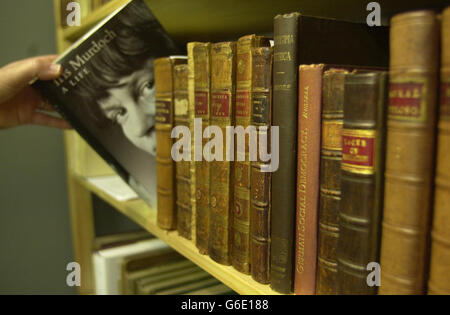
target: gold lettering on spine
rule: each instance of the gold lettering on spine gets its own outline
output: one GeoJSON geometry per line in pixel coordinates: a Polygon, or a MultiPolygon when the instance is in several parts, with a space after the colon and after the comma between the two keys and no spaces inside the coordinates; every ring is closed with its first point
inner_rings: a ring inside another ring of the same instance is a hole
{"type": "Polygon", "coordinates": [[[307,165],[308,153],[307,149],[308,135],[309,131],[307,128],[302,130],[300,135],[301,139],[300,156],[300,177],[298,185],[300,202],[299,203],[299,208],[297,224],[298,238],[298,252],[297,256],[296,269],[299,273],[303,273],[304,269],[304,256],[305,244],[306,222],[306,207],[307,199],[306,195],[307,181],[307,165]]]}
{"type": "Polygon", "coordinates": [[[322,148],[328,150],[342,150],[342,133],[343,121],[322,121],[323,128],[322,137],[322,148]]]}
{"type": "Polygon", "coordinates": [[[285,35],[275,36],[274,41],[276,46],[277,45],[282,45],[293,44],[294,42],[294,38],[292,34],[287,34],[289,35],[285,35]]]}
{"type": "Polygon", "coordinates": [[[280,52],[274,53],[274,60],[275,62],[286,61],[291,61],[291,55],[289,51],[285,51],[287,52],[280,52]]]}
{"type": "Polygon", "coordinates": [[[304,88],[303,101],[304,101],[303,106],[304,104],[303,109],[302,116],[307,119],[308,119],[309,107],[309,86],[307,86],[304,88]]]}

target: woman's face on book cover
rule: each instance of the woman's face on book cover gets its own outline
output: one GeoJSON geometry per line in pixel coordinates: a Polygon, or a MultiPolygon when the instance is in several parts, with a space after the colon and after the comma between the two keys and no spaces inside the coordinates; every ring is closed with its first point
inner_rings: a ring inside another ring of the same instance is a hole
{"type": "Polygon", "coordinates": [[[107,98],[100,100],[99,103],[101,109],[107,118],[120,125],[126,137],[135,145],[139,148],[155,156],[156,152],[155,117],[155,93],[153,67],[153,60],[149,60],[144,68],[134,72],[130,75],[122,78],[117,86],[108,90],[109,94],[107,98]]]}

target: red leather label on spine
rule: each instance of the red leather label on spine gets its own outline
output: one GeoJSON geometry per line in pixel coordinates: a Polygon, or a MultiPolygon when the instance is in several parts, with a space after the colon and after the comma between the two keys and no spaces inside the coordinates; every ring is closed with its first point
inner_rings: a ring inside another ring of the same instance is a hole
{"type": "Polygon", "coordinates": [[[450,83],[445,82],[441,82],[441,93],[440,98],[441,96],[440,105],[440,114],[441,116],[445,116],[445,118],[450,119],[450,83]]]}
{"type": "Polygon", "coordinates": [[[425,86],[424,82],[403,82],[399,83],[391,81],[389,89],[389,118],[413,121],[426,121],[426,110],[424,100],[424,95],[426,95],[425,86]]]}
{"type": "Polygon", "coordinates": [[[250,117],[250,92],[248,91],[237,91],[236,96],[236,116],[239,117],[250,117]]]}
{"type": "Polygon", "coordinates": [[[226,118],[229,117],[230,113],[230,106],[231,100],[230,93],[226,93],[224,92],[222,93],[212,93],[211,98],[211,108],[212,110],[211,115],[214,117],[222,117],[226,118]]]}
{"type": "Polygon", "coordinates": [[[195,91],[195,115],[199,116],[204,115],[208,115],[209,110],[208,109],[208,92],[200,91],[195,91]]]}
{"type": "Polygon", "coordinates": [[[376,132],[373,130],[349,130],[343,129],[342,145],[343,143],[342,152],[342,169],[352,172],[364,174],[373,174],[375,167],[375,136],[376,132]]]}

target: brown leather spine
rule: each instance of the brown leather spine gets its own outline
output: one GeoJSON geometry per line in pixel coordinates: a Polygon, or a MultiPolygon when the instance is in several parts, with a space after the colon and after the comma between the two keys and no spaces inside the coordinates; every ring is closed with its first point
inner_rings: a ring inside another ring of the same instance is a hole
{"type": "MultiPolygon", "coordinates": [[[[249,141],[252,141],[246,133],[244,140],[244,145],[241,149],[239,142],[235,142],[235,157],[234,170],[235,174],[234,183],[234,209],[232,228],[233,241],[232,252],[232,264],[235,269],[246,274],[250,274],[250,174],[249,141]],[[237,150],[245,151],[244,160],[240,160],[237,150]]],[[[240,38],[237,43],[236,52],[236,86],[235,123],[236,127],[241,126],[245,129],[251,125],[252,99],[252,77],[253,73],[252,60],[252,48],[270,44],[269,39],[262,36],[248,35],[240,38]]]]}
{"type": "Polygon", "coordinates": [[[320,148],[322,95],[322,76],[324,68],[323,64],[303,65],[299,66],[298,137],[297,179],[296,237],[295,250],[295,273],[294,294],[315,294],[315,283],[317,252],[317,223],[319,192],[320,148]]]}
{"type": "MultiPolygon", "coordinates": [[[[259,160],[251,163],[251,197],[250,220],[250,242],[251,272],[252,278],[258,282],[265,284],[270,283],[270,222],[271,200],[271,172],[262,172],[261,166],[267,163],[259,160]]],[[[269,47],[253,48],[252,55],[253,70],[252,85],[252,111],[251,122],[253,126],[260,128],[257,133],[258,135],[258,147],[260,147],[259,136],[265,136],[268,140],[267,152],[270,152],[270,130],[264,131],[259,127],[265,127],[270,128],[272,119],[272,55],[273,50],[269,47]]]]}
{"type": "MultiPolygon", "coordinates": [[[[196,224],[195,231],[196,239],[195,243],[201,254],[208,254],[210,214],[209,200],[210,190],[210,163],[205,160],[202,156],[202,149],[208,140],[202,137],[202,146],[199,151],[200,157],[195,157],[195,149],[194,151],[196,180],[196,224]]],[[[210,62],[210,43],[195,43],[193,48],[194,78],[195,108],[195,119],[202,119],[202,136],[204,131],[210,125],[210,85],[211,81],[210,62]]]]}
{"type": "MultiPolygon", "coordinates": [[[[231,265],[231,248],[232,244],[231,231],[233,199],[233,165],[231,151],[227,151],[227,146],[224,144],[222,148],[222,161],[212,160],[210,166],[210,225],[209,254],[212,259],[219,263],[227,265],[231,265]]],[[[222,42],[211,45],[211,124],[212,125],[221,127],[224,141],[227,137],[226,126],[234,126],[235,98],[235,76],[236,42],[222,42]]],[[[214,139],[218,135],[213,135],[214,139]]]]}
{"type": "Polygon", "coordinates": [[[376,294],[377,286],[369,286],[367,280],[370,272],[366,270],[370,262],[378,262],[379,255],[380,229],[383,199],[383,187],[385,136],[385,110],[387,98],[387,72],[369,72],[357,74],[347,74],[345,78],[344,97],[344,123],[342,133],[341,193],[341,199],[339,215],[339,235],[337,251],[338,271],[337,275],[338,289],[338,294],[376,294]]]}
{"type": "Polygon", "coordinates": [[[442,13],[442,44],[441,65],[440,114],[438,126],[438,131],[435,186],[434,215],[433,221],[430,272],[430,276],[428,284],[428,294],[450,294],[450,197],[450,164],[448,160],[450,153],[450,6],[442,13]]]}
{"type": "Polygon", "coordinates": [[[317,267],[316,294],[337,294],[337,263],[336,252],[339,235],[339,213],[341,196],[340,173],[342,154],[342,130],[343,122],[344,82],[347,71],[336,69],[331,69],[324,72],[323,78],[322,99],[322,133],[320,177],[319,215],[318,234],[318,254],[317,267]]]}
{"type": "Polygon", "coordinates": [[[387,141],[385,194],[381,257],[381,281],[380,294],[423,294],[425,287],[425,273],[427,266],[429,229],[432,197],[432,185],[434,162],[438,68],[439,40],[439,24],[433,11],[418,11],[396,15],[391,20],[391,51],[387,141]]]}
{"type": "MultiPolygon", "coordinates": [[[[177,227],[179,235],[187,239],[191,239],[192,218],[191,205],[191,186],[190,161],[186,161],[182,159],[175,163],[176,169],[176,183],[177,227]]],[[[175,127],[180,126],[190,127],[189,97],[188,92],[188,64],[183,64],[174,66],[174,121],[175,127]]],[[[184,149],[182,146],[177,154],[183,155],[184,149]]],[[[180,139],[173,139],[176,141],[180,139]]],[[[190,147],[189,149],[189,156],[190,154],[190,147]]]]}
{"type": "Polygon", "coordinates": [[[168,230],[176,229],[176,211],[175,166],[171,154],[173,141],[171,137],[171,133],[174,121],[174,116],[173,105],[174,101],[173,86],[173,67],[177,64],[186,63],[186,58],[166,57],[160,58],[154,60],[155,73],[156,121],[156,130],[157,146],[156,151],[157,173],[157,223],[160,228],[168,230]]]}
{"type": "Polygon", "coordinates": [[[297,143],[296,139],[297,123],[297,108],[298,104],[297,93],[297,57],[298,13],[279,15],[274,18],[274,42],[273,81],[273,126],[279,126],[279,169],[272,174],[272,200],[271,225],[271,271],[270,280],[272,289],[281,293],[291,293],[293,288],[294,238],[294,230],[296,195],[295,189],[296,185],[296,161],[297,143]]]}
{"type": "Polygon", "coordinates": [[[189,164],[190,172],[190,195],[191,217],[191,238],[195,245],[196,242],[196,181],[194,147],[194,130],[195,108],[195,72],[194,55],[194,46],[199,43],[192,42],[187,44],[188,60],[188,90],[189,112],[189,127],[191,135],[191,160],[189,164]]]}

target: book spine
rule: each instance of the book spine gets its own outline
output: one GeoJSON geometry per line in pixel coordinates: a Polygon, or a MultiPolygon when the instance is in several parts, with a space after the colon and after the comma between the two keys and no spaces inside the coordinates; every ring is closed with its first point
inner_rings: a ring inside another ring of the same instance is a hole
{"type": "Polygon", "coordinates": [[[341,188],[342,192],[339,216],[339,237],[337,250],[338,272],[338,294],[376,294],[377,287],[368,285],[367,280],[369,263],[378,262],[380,226],[382,213],[385,135],[384,124],[385,120],[384,109],[387,97],[386,93],[387,73],[383,72],[372,72],[357,74],[347,74],[345,78],[344,97],[344,122],[342,134],[341,188]]]}
{"type": "Polygon", "coordinates": [[[434,163],[438,67],[439,57],[439,23],[433,11],[417,11],[396,15],[391,20],[391,51],[388,118],[385,192],[381,257],[381,281],[380,294],[424,294],[427,265],[429,230],[432,201],[432,184],[434,173],[434,163]]]}
{"type": "MultiPolygon", "coordinates": [[[[196,226],[195,230],[196,238],[196,245],[201,254],[208,254],[209,239],[210,211],[210,162],[206,161],[202,156],[202,149],[208,141],[207,138],[202,137],[202,146],[199,151],[200,155],[199,159],[195,158],[195,170],[196,176],[199,180],[196,183],[196,226]]],[[[210,124],[210,116],[211,112],[210,101],[211,73],[210,68],[211,64],[210,51],[210,43],[197,43],[193,49],[194,68],[195,114],[195,119],[202,119],[202,136],[205,130],[210,124]]],[[[194,151],[194,156],[197,154],[194,151]]]]}
{"type": "MultiPolygon", "coordinates": [[[[232,147],[224,144],[215,146],[214,151],[215,156],[210,165],[210,225],[209,254],[212,259],[219,263],[227,265],[231,265],[231,248],[232,244],[231,233],[233,198],[233,166],[231,148],[232,147]],[[220,157],[220,150],[222,154],[220,157]]],[[[235,98],[235,76],[236,42],[223,42],[211,44],[211,125],[219,127],[228,144],[231,140],[231,136],[227,134],[226,126],[234,126],[235,98]]],[[[214,137],[218,137],[215,133],[214,137]]]]}
{"type": "MultiPolygon", "coordinates": [[[[249,147],[251,140],[250,133],[242,139],[238,137],[235,146],[235,155],[234,172],[235,176],[234,181],[234,210],[232,228],[232,237],[233,241],[232,252],[232,264],[235,269],[246,274],[250,274],[250,170],[249,147]],[[243,156],[240,156],[240,152],[244,152],[243,156]],[[241,139],[246,143],[241,144],[241,139]]],[[[252,77],[253,73],[252,62],[252,48],[262,46],[264,37],[252,35],[248,35],[238,39],[236,50],[236,83],[235,126],[242,126],[245,131],[251,125],[252,99],[252,77]]]]}
{"type": "MultiPolygon", "coordinates": [[[[270,280],[270,222],[271,200],[271,172],[262,172],[261,166],[268,163],[259,160],[251,163],[251,184],[250,229],[250,247],[251,275],[254,280],[263,284],[268,284],[270,280]]],[[[270,47],[253,48],[252,55],[253,72],[252,83],[252,114],[251,119],[252,125],[259,128],[257,133],[258,139],[258,148],[262,145],[259,140],[259,137],[265,137],[269,140],[272,117],[272,61],[273,51],[270,47]],[[267,127],[266,131],[262,130],[261,127],[267,127]]],[[[269,141],[267,141],[267,153],[271,150],[269,141]]]]}
{"type": "Polygon", "coordinates": [[[440,111],[438,127],[438,138],[436,164],[434,214],[433,219],[432,238],[430,268],[430,275],[428,285],[428,294],[450,294],[450,275],[449,271],[450,261],[450,218],[448,209],[450,204],[450,164],[447,159],[450,155],[450,8],[446,8],[442,15],[442,28],[441,41],[442,45],[441,64],[440,101],[440,111]]]}
{"type": "Polygon", "coordinates": [[[157,171],[157,223],[160,228],[170,230],[176,228],[175,190],[174,185],[175,178],[174,165],[171,154],[171,149],[173,142],[171,136],[171,132],[173,125],[173,61],[169,58],[159,58],[154,61],[155,74],[156,122],[155,126],[157,141],[156,157],[157,171]]]}
{"type": "Polygon", "coordinates": [[[324,64],[315,65],[300,65],[299,70],[298,133],[297,186],[296,226],[294,294],[315,294],[317,250],[317,224],[319,192],[320,150],[322,97],[322,79],[324,64]]]}
{"type": "Polygon", "coordinates": [[[195,104],[195,76],[194,53],[193,54],[194,48],[197,43],[192,42],[187,44],[188,60],[188,90],[189,112],[189,126],[191,137],[191,150],[189,167],[190,171],[190,195],[191,217],[191,238],[194,244],[196,243],[196,184],[195,161],[195,150],[194,134],[195,104]]]}
{"type": "MultiPolygon", "coordinates": [[[[176,172],[176,190],[177,224],[177,228],[179,235],[187,239],[191,239],[192,218],[191,205],[191,186],[190,161],[183,160],[182,155],[187,153],[190,158],[190,145],[187,152],[184,152],[185,147],[181,147],[175,152],[180,155],[175,164],[176,172]]],[[[189,129],[190,125],[189,99],[188,92],[188,64],[174,65],[174,121],[175,127],[179,127],[183,126],[189,129]]],[[[183,138],[186,135],[181,134],[183,138]]]]}
{"type": "Polygon", "coordinates": [[[274,18],[274,51],[273,74],[273,126],[279,126],[279,167],[272,177],[272,196],[271,229],[271,273],[270,280],[272,289],[281,293],[291,293],[293,288],[294,240],[294,229],[296,198],[296,161],[297,143],[296,139],[297,123],[297,68],[297,40],[299,15],[296,13],[285,15],[279,15],[274,18]]]}
{"type": "MultiPolygon", "coordinates": [[[[232,236],[233,241],[232,252],[232,264],[235,269],[246,274],[250,273],[250,238],[249,234],[250,226],[250,168],[248,142],[252,140],[246,135],[244,139],[245,143],[241,146],[239,138],[235,144],[235,153],[234,172],[235,176],[234,181],[234,207],[232,230],[232,236]],[[238,150],[244,151],[244,160],[238,157],[238,150]]],[[[251,50],[255,45],[255,35],[243,36],[237,41],[236,56],[236,93],[235,116],[235,126],[241,126],[245,129],[251,125],[251,95],[252,59],[251,50]]]]}
{"type": "Polygon", "coordinates": [[[342,155],[342,130],[343,122],[344,82],[347,71],[341,70],[333,69],[324,72],[323,78],[322,131],[320,178],[319,214],[318,235],[318,251],[317,270],[316,293],[328,295],[333,294],[337,294],[337,265],[336,252],[339,235],[339,228],[338,219],[341,197],[340,174],[342,155]]]}

